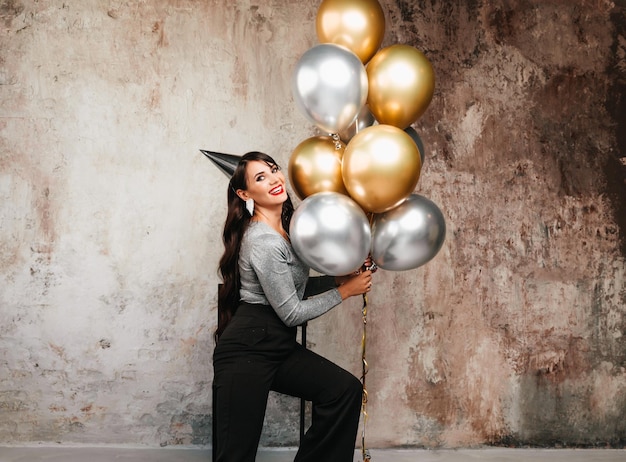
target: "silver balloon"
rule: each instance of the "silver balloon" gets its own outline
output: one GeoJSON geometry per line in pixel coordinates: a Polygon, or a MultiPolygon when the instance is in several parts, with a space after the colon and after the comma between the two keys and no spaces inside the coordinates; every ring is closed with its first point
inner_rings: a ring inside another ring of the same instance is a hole
{"type": "Polygon", "coordinates": [[[440,250],[445,239],[446,230],[445,221],[442,213],[435,203],[424,197],[417,194],[411,194],[402,204],[386,212],[375,216],[372,225],[372,248],[371,255],[373,260],[379,267],[387,270],[400,271],[416,268],[423,265],[432,259],[440,250]]]}
{"type": "Polygon", "coordinates": [[[322,44],[314,47],[305,52],[296,65],[292,80],[292,89],[296,104],[303,113],[310,121],[329,134],[334,134],[339,132],[352,124],[367,99],[368,91],[368,80],[366,70],[358,56],[346,48],[332,44],[322,44]]]}
{"type": "Polygon", "coordinates": [[[362,130],[377,123],[377,122],[366,103],[361,109],[354,122],[350,126],[339,132],[339,136],[344,143],[348,143],[354,136],[362,130]]]}
{"type": "Polygon", "coordinates": [[[369,254],[371,239],[371,231],[367,217],[361,208],[351,199],[347,196],[336,192],[320,192],[307,197],[295,211],[290,224],[290,239],[294,250],[301,260],[320,273],[335,276],[348,274],[359,269],[369,254]]]}
{"type": "Polygon", "coordinates": [[[421,163],[422,167],[424,166],[425,156],[424,144],[416,130],[410,126],[403,130],[413,139],[413,140],[416,144],[417,145],[421,160],[421,163]]]}

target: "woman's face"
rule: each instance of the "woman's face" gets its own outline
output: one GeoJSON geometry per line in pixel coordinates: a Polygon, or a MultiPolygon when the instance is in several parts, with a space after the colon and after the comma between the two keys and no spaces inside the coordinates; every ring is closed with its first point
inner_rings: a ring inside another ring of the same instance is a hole
{"type": "Polygon", "coordinates": [[[287,198],[287,193],[285,183],[285,177],[277,164],[269,165],[261,161],[249,161],[246,166],[246,177],[247,189],[238,191],[239,196],[245,200],[252,198],[257,206],[270,207],[274,205],[281,205],[287,198]]]}

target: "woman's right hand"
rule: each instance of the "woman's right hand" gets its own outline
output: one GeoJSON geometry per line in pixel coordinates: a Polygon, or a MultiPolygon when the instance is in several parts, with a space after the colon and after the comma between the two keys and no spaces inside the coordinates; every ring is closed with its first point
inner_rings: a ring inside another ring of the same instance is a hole
{"type": "Polygon", "coordinates": [[[338,290],[343,300],[353,296],[364,294],[370,291],[372,286],[372,270],[361,270],[352,275],[342,277],[342,283],[339,285],[338,290]]]}

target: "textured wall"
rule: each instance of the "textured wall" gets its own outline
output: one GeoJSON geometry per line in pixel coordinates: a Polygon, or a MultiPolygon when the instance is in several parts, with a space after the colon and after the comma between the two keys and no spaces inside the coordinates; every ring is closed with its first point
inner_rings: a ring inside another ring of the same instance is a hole
{"type": "MultiPolygon", "coordinates": [[[[256,149],[269,151],[285,164],[293,147],[316,132],[296,110],[289,87],[292,68],[301,54],[316,43],[314,21],[318,3],[293,0],[28,1],[0,1],[0,442],[52,441],[94,443],[203,444],[210,441],[212,332],[215,326],[216,266],[221,251],[220,230],[225,213],[225,177],[197,151],[201,148],[233,153],[256,149]]],[[[381,1],[388,21],[385,44],[408,43],[427,53],[437,75],[436,94],[426,114],[415,125],[426,146],[426,162],[416,191],[435,201],[445,214],[449,233],[440,254],[424,267],[406,272],[378,272],[368,306],[368,446],[467,446],[479,444],[623,445],[626,440],[626,102],[626,6],[623,1],[381,1]]],[[[360,374],[361,302],[355,299],[309,325],[310,346],[360,374]]],[[[263,444],[294,444],[297,440],[297,401],[272,395],[263,444]]]]}

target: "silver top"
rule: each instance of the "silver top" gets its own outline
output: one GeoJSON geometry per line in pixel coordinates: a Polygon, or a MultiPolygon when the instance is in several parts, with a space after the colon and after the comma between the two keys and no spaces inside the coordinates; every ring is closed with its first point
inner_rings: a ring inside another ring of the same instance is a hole
{"type": "Polygon", "coordinates": [[[294,252],[290,243],[266,223],[252,221],[244,234],[239,255],[239,266],[241,283],[240,298],[246,303],[271,305],[284,323],[290,327],[302,324],[323,314],[342,302],[338,289],[333,288],[311,298],[303,300],[310,269],[294,252]]]}

